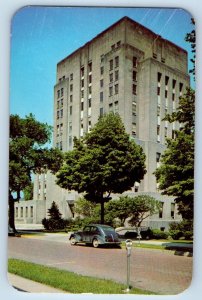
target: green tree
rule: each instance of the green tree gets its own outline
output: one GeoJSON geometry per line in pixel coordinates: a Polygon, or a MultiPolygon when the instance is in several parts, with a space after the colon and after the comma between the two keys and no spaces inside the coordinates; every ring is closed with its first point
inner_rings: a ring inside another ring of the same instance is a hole
{"type": "Polygon", "coordinates": [[[34,116],[31,114],[22,119],[17,115],[10,115],[10,130],[9,153],[9,225],[16,233],[14,217],[14,208],[15,202],[20,200],[22,191],[28,187],[31,183],[31,174],[45,172],[49,169],[53,172],[56,172],[63,160],[63,154],[57,149],[49,149],[45,147],[45,144],[50,141],[51,133],[51,127],[48,125],[37,121],[34,116]]]}
{"type": "MultiPolygon", "coordinates": [[[[179,105],[176,112],[166,116],[165,119],[171,123],[177,121],[181,126],[180,130],[175,130],[175,139],[167,139],[167,148],[161,158],[161,164],[155,173],[159,187],[162,191],[162,193],[170,196],[174,196],[177,204],[179,212],[184,220],[193,220],[194,198],[194,144],[195,122],[195,92],[192,88],[187,88],[185,95],[179,98],[179,105]]],[[[191,60],[193,64],[193,69],[189,71],[195,76],[195,46],[196,48],[195,28],[192,32],[187,34],[185,40],[192,44],[191,45],[193,56],[191,60]]],[[[191,23],[195,25],[193,18],[191,23]]]]}
{"type": "Polygon", "coordinates": [[[127,194],[126,196],[122,196],[117,200],[112,200],[108,202],[106,207],[107,209],[107,215],[108,219],[112,221],[116,218],[120,219],[121,223],[121,226],[123,226],[127,218],[129,220],[128,221],[131,225],[136,227],[140,227],[143,220],[152,215],[158,212],[160,207],[160,203],[154,198],[148,195],[140,195],[133,197],[129,197],[127,194]]]}
{"type": "Polygon", "coordinates": [[[101,223],[104,223],[104,203],[109,201],[111,193],[121,193],[129,189],[133,186],[135,181],[140,182],[146,172],[145,167],[145,155],[143,152],[142,148],[133,141],[131,141],[129,136],[126,132],[120,116],[111,113],[99,119],[97,123],[90,132],[85,135],[83,139],[79,140],[75,138],[73,151],[66,153],[65,162],[57,174],[57,184],[63,188],[71,190],[75,190],[81,193],[85,193],[85,197],[86,199],[96,203],[100,203],[101,207],[101,223]]]}
{"type": "Polygon", "coordinates": [[[24,196],[24,200],[29,200],[33,199],[33,188],[34,186],[32,181],[28,186],[27,185],[23,191],[24,196]]]}
{"type": "Polygon", "coordinates": [[[64,220],[62,217],[62,215],[59,210],[58,205],[53,201],[51,206],[48,210],[48,214],[49,218],[44,218],[42,221],[42,223],[45,228],[45,229],[50,230],[64,229],[67,224],[68,224],[68,220],[64,220]]]}
{"type": "Polygon", "coordinates": [[[95,211],[96,211],[97,204],[87,200],[83,197],[81,197],[75,202],[74,211],[74,212],[80,216],[85,217],[94,217],[96,213],[95,211]]]}

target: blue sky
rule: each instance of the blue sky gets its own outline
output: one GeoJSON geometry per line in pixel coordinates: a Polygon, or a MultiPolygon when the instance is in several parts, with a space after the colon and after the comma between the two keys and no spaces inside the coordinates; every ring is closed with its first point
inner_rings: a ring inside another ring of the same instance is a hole
{"type": "Polygon", "coordinates": [[[53,125],[53,89],[56,82],[56,67],[57,63],[68,55],[124,16],[127,16],[147,27],[156,33],[185,49],[191,54],[191,47],[184,39],[186,33],[192,31],[191,16],[188,12],[181,9],[128,8],[102,8],[56,7],[30,6],[20,10],[14,15],[11,25],[11,48],[10,81],[10,112],[13,114],[18,114],[22,117],[30,113],[34,114],[37,120],[53,125]]]}

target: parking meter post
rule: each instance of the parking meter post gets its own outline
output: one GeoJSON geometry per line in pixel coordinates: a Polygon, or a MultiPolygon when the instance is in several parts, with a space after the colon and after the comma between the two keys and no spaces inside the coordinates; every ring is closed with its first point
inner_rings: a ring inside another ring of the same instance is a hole
{"type": "Polygon", "coordinates": [[[126,292],[129,292],[130,290],[130,260],[131,252],[132,244],[132,240],[127,239],[125,243],[126,243],[127,257],[127,287],[126,292]]]}

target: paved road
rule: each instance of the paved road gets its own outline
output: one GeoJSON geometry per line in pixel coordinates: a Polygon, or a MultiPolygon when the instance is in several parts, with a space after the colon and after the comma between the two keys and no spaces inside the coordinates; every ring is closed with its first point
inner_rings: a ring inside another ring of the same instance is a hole
{"type": "MultiPolygon", "coordinates": [[[[95,248],[87,246],[71,246],[68,242],[64,244],[64,237],[61,236],[57,241],[47,240],[37,237],[32,239],[23,237],[20,238],[10,237],[8,245],[8,255],[11,257],[68,270],[84,275],[88,275],[96,277],[111,279],[120,282],[126,282],[126,250],[122,249],[95,248]]],[[[131,284],[136,287],[152,291],[163,294],[177,294],[189,287],[192,275],[192,257],[176,256],[169,252],[164,250],[142,249],[137,247],[132,251],[131,260],[131,284]]]]}

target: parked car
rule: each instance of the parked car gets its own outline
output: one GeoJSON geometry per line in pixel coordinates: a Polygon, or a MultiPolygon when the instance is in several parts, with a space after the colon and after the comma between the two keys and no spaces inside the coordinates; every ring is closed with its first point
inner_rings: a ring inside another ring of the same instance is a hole
{"type": "Polygon", "coordinates": [[[136,228],[130,227],[120,227],[115,229],[117,234],[118,234],[119,238],[124,238],[129,239],[127,238],[134,239],[139,238],[139,237],[143,239],[151,239],[152,237],[152,230],[150,228],[146,227],[140,227],[139,232],[138,231],[136,228]]]}
{"type": "Polygon", "coordinates": [[[117,234],[113,228],[109,226],[105,225],[95,224],[90,224],[86,226],[85,226],[83,230],[72,233],[69,238],[71,245],[74,245],[78,243],[92,244],[95,248],[99,247],[99,245],[115,245],[119,246],[120,245],[120,241],[117,234]]]}

